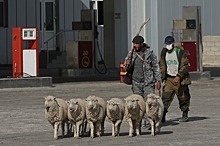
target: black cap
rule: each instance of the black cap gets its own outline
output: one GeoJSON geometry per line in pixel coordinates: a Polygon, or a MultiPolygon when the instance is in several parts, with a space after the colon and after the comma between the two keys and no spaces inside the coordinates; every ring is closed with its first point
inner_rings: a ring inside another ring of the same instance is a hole
{"type": "Polygon", "coordinates": [[[144,38],[141,36],[135,36],[132,41],[132,43],[140,44],[144,42],[144,38]]]}

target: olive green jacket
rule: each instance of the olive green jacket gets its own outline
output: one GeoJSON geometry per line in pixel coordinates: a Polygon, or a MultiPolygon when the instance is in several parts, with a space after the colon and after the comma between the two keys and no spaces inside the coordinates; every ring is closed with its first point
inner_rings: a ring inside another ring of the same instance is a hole
{"type": "MultiPolygon", "coordinates": [[[[189,63],[187,57],[188,54],[189,56],[189,53],[181,47],[175,47],[174,49],[176,48],[177,49],[176,53],[177,53],[179,63],[178,72],[177,76],[179,76],[181,80],[181,85],[187,85],[191,84],[191,81],[190,76],[188,70],[189,63]]],[[[167,67],[165,59],[166,54],[167,50],[166,48],[163,48],[161,52],[159,64],[161,72],[161,75],[162,81],[166,80],[167,76],[167,67]]]]}

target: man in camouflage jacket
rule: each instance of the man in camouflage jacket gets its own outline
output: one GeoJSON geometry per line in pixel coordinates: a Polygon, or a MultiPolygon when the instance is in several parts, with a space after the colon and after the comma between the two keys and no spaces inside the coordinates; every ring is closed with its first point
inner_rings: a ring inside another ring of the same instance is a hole
{"type": "Polygon", "coordinates": [[[157,58],[156,56],[147,44],[144,43],[144,38],[141,36],[137,36],[133,38],[133,50],[129,51],[125,59],[124,66],[124,70],[127,71],[129,67],[133,67],[132,84],[132,90],[134,94],[138,94],[140,95],[146,100],[148,94],[150,93],[154,93],[155,91],[155,85],[158,91],[161,87],[161,79],[160,70],[157,58]]]}

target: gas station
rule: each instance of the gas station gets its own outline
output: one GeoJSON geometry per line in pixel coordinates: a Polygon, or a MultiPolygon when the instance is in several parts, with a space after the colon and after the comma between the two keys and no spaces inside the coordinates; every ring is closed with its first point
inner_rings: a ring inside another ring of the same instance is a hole
{"type": "MultiPolygon", "coordinates": [[[[141,24],[149,17],[150,21],[141,33],[156,55],[159,56],[161,50],[164,45],[164,38],[168,35],[173,35],[175,39],[190,53],[189,59],[190,65],[189,70],[197,76],[204,73],[203,68],[203,53],[202,37],[212,35],[219,35],[218,23],[209,24],[204,18],[208,18],[210,23],[212,20],[219,22],[216,18],[217,14],[211,11],[215,4],[209,5],[209,2],[201,3],[193,0],[190,2],[180,2],[180,0],[173,1],[147,0],[134,0],[130,1],[122,0],[115,0],[111,1],[105,0],[86,0],[80,1],[64,0],[38,0],[22,1],[18,3],[11,0],[2,6],[8,6],[8,19],[10,23],[0,29],[1,38],[0,45],[0,65],[11,67],[10,74],[4,70],[0,71],[1,77],[17,79],[26,79],[44,77],[59,78],[90,79],[95,78],[100,79],[104,79],[112,77],[119,79],[120,65],[120,61],[123,61],[125,56],[132,46],[131,40],[136,33],[141,24]],[[167,9],[172,5],[177,5],[172,9],[167,9]],[[59,55],[50,55],[55,52],[59,55]],[[206,9],[204,5],[211,7],[206,9]]],[[[210,65],[212,62],[205,64],[210,65]]],[[[218,66],[217,62],[214,67],[218,66]]]]}

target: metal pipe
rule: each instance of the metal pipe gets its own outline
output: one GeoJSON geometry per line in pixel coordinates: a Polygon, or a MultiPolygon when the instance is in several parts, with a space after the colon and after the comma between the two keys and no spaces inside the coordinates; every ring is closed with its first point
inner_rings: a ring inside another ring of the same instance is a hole
{"type": "Polygon", "coordinates": [[[49,63],[49,51],[48,46],[48,42],[46,43],[47,55],[47,66],[49,63]]]}

